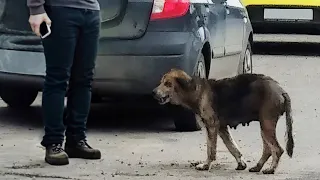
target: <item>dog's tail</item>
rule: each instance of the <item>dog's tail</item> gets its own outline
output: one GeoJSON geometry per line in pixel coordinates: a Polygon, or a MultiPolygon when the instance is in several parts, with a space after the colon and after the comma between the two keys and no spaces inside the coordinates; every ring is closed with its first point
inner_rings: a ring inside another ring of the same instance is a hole
{"type": "Polygon", "coordinates": [[[293,153],[294,143],[292,132],[292,126],[293,122],[292,115],[291,100],[290,96],[286,93],[284,93],[282,94],[285,100],[284,101],[285,110],[286,114],[286,150],[289,157],[292,158],[293,153]]]}

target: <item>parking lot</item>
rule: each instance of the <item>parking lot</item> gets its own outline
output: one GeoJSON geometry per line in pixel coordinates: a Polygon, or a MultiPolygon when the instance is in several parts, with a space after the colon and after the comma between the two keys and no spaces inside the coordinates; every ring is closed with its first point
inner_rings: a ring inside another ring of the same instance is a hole
{"type": "MultiPolygon", "coordinates": [[[[76,159],[71,159],[69,165],[60,167],[50,166],[44,162],[44,152],[39,143],[43,134],[40,105],[41,99],[40,95],[30,109],[18,111],[7,109],[5,104],[1,101],[0,110],[0,179],[84,179],[152,179],[156,180],[171,179],[217,179],[221,180],[242,179],[246,180],[271,179],[282,180],[286,179],[295,180],[306,179],[313,180],[320,179],[320,137],[319,133],[320,121],[318,117],[320,110],[320,98],[319,94],[320,80],[320,44],[305,43],[305,37],[301,36],[296,40],[300,43],[256,43],[254,47],[254,73],[264,73],[273,77],[282,84],[291,96],[293,109],[295,149],[293,158],[289,159],[285,152],[275,175],[265,175],[248,172],[248,168],[244,171],[235,171],[236,162],[219,138],[218,147],[218,156],[216,164],[210,172],[204,171],[197,171],[189,164],[193,162],[205,160],[206,156],[206,141],[204,131],[180,133],[173,131],[173,124],[163,113],[151,108],[147,108],[142,104],[137,109],[129,105],[118,104],[115,108],[110,104],[93,104],[88,127],[88,135],[89,143],[102,151],[102,159],[97,161],[91,161],[76,159]]],[[[251,123],[249,127],[241,127],[231,131],[243,154],[249,167],[254,166],[261,156],[262,146],[258,123],[251,123]]],[[[284,147],[285,123],[283,116],[277,126],[277,134],[282,147],[284,147]]]]}

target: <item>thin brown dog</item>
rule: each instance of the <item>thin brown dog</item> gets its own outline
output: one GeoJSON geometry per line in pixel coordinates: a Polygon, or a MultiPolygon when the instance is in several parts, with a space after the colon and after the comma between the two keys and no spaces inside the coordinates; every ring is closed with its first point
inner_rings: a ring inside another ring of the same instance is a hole
{"type": "Polygon", "coordinates": [[[253,121],[260,121],[261,136],[263,141],[263,150],[261,158],[256,165],[249,170],[251,172],[259,172],[271,155],[272,157],[272,162],[271,166],[263,171],[264,174],[273,174],[278,166],[279,161],[284,151],[277,141],[276,132],[276,127],[279,117],[286,113],[286,151],[290,158],[292,157],[294,145],[292,133],[292,128],[291,101],[289,95],[280,86],[277,81],[268,76],[261,74],[243,74],[230,78],[226,78],[218,80],[214,79],[201,79],[197,77],[191,77],[181,70],[173,69],[162,77],[160,85],[153,90],[154,96],[161,104],[171,103],[175,105],[180,105],[191,110],[201,118],[207,132],[207,159],[205,163],[197,165],[195,169],[202,170],[210,170],[212,162],[216,160],[217,136],[220,136],[227,148],[237,161],[238,165],[236,170],[244,170],[247,166],[243,159],[242,155],[231,135],[228,126],[235,129],[239,124],[246,125],[253,121]]]}

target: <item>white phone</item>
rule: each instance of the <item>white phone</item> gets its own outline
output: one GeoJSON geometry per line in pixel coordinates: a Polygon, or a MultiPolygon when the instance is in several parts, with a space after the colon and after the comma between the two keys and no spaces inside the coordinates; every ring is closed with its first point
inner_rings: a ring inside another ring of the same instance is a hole
{"type": "Polygon", "coordinates": [[[44,21],[42,24],[41,22],[40,29],[40,35],[42,36],[39,36],[43,39],[47,37],[51,34],[51,30],[50,25],[47,25],[44,21]]]}

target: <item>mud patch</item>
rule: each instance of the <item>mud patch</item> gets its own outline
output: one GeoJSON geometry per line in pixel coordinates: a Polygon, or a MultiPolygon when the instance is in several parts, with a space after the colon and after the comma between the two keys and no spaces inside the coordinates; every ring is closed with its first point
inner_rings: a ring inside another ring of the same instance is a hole
{"type": "MultiPolygon", "coordinates": [[[[189,161],[190,164],[183,164],[171,163],[171,167],[174,166],[178,167],[181,166],[186,168],[187,167],[192,168],[192,169],[196,167],[198,165],[204,162],[199,161],[191,162],[189,161]]],[[[230,167],[225,164],[216,163],[212,165],[212,170],[225,170],[229,168],[230,167]]],[[[165,166],[164,164],[163,166],[165,166]]]]}
{"type": "Polygon", "coordinates": [[[40,168],[44,168],[45,166],[41,164],[32,164],[28,165],[14,165],[10,167],[6,167],[9,169],[29,169],[40,168]]]}
{"type": "Polygon", "coordinates": [[[231,175],[238,175],[239,172],[238,172],[231,167],[231,164],[219,163],[213,164],[212,169],[209,171],[199,171],[195,169],[195,166],[201,163],[203,163],[199,161],[187,161],[189,162],[180,163],[172,162],[174,163],[163,164],[159,164],[150,166],[151,169],[155,170],[159,170],[158,173],[161,174],[166,174],[167,176],[186,177],[198,179],[199,178],[211,178],[228,177],[231,175]]]}
{"type": "Polygon", "coordinates": [[[137,172],[136,173],[120,172],[116,172],[111,174],[113,176],[111,177],[120,176],[126,176],[133,177],[131,176],[138,177],[145,177],[152,176],[156,176],[156,173],[149,173],[141,174],[137,172]]]}
{"type": "Polygon", "coordinates": [[[82,179],[67,177],[59,176],[55,176],[51,175],[53,176],[48,175],[34,174],[13,172],[0,172],[0,175],[6,176],[4,175],[18,176],[30,178],[42,178],[55,179],[59,179],[76,180],[80,180],[82,179]]]}
{"type": "Polygon", "coordinates": [[[195,167],[201,163],[200,161],[195,161],[197,162],[192,162],[190,163],[190,167],[195,167]]]}
{"type": "MultiPolygon", "coordinates": [[[[196,168],[194,167],[203,162],[197,161],[193,162],[189,161],[188,163],[176,163],[176,162],[165,164],[160,164],[162,163],[155,165],[151,165],[151,168],[154,169],[160,169],[162,172],[163,170],[166,171],[177,170],[181,173],[188,171],[191,172],[191,171],[198,172],[202,172],[204,171],[199,171],[195,169],[196,168]]],[[[232,169],[233,170],[231,166],[230,168],[230,164],[225,164],[215,163],[217,164],[213,164],[211,170],[209,171],[216,171],[221,170],[223,171],[232,169]]]]}

